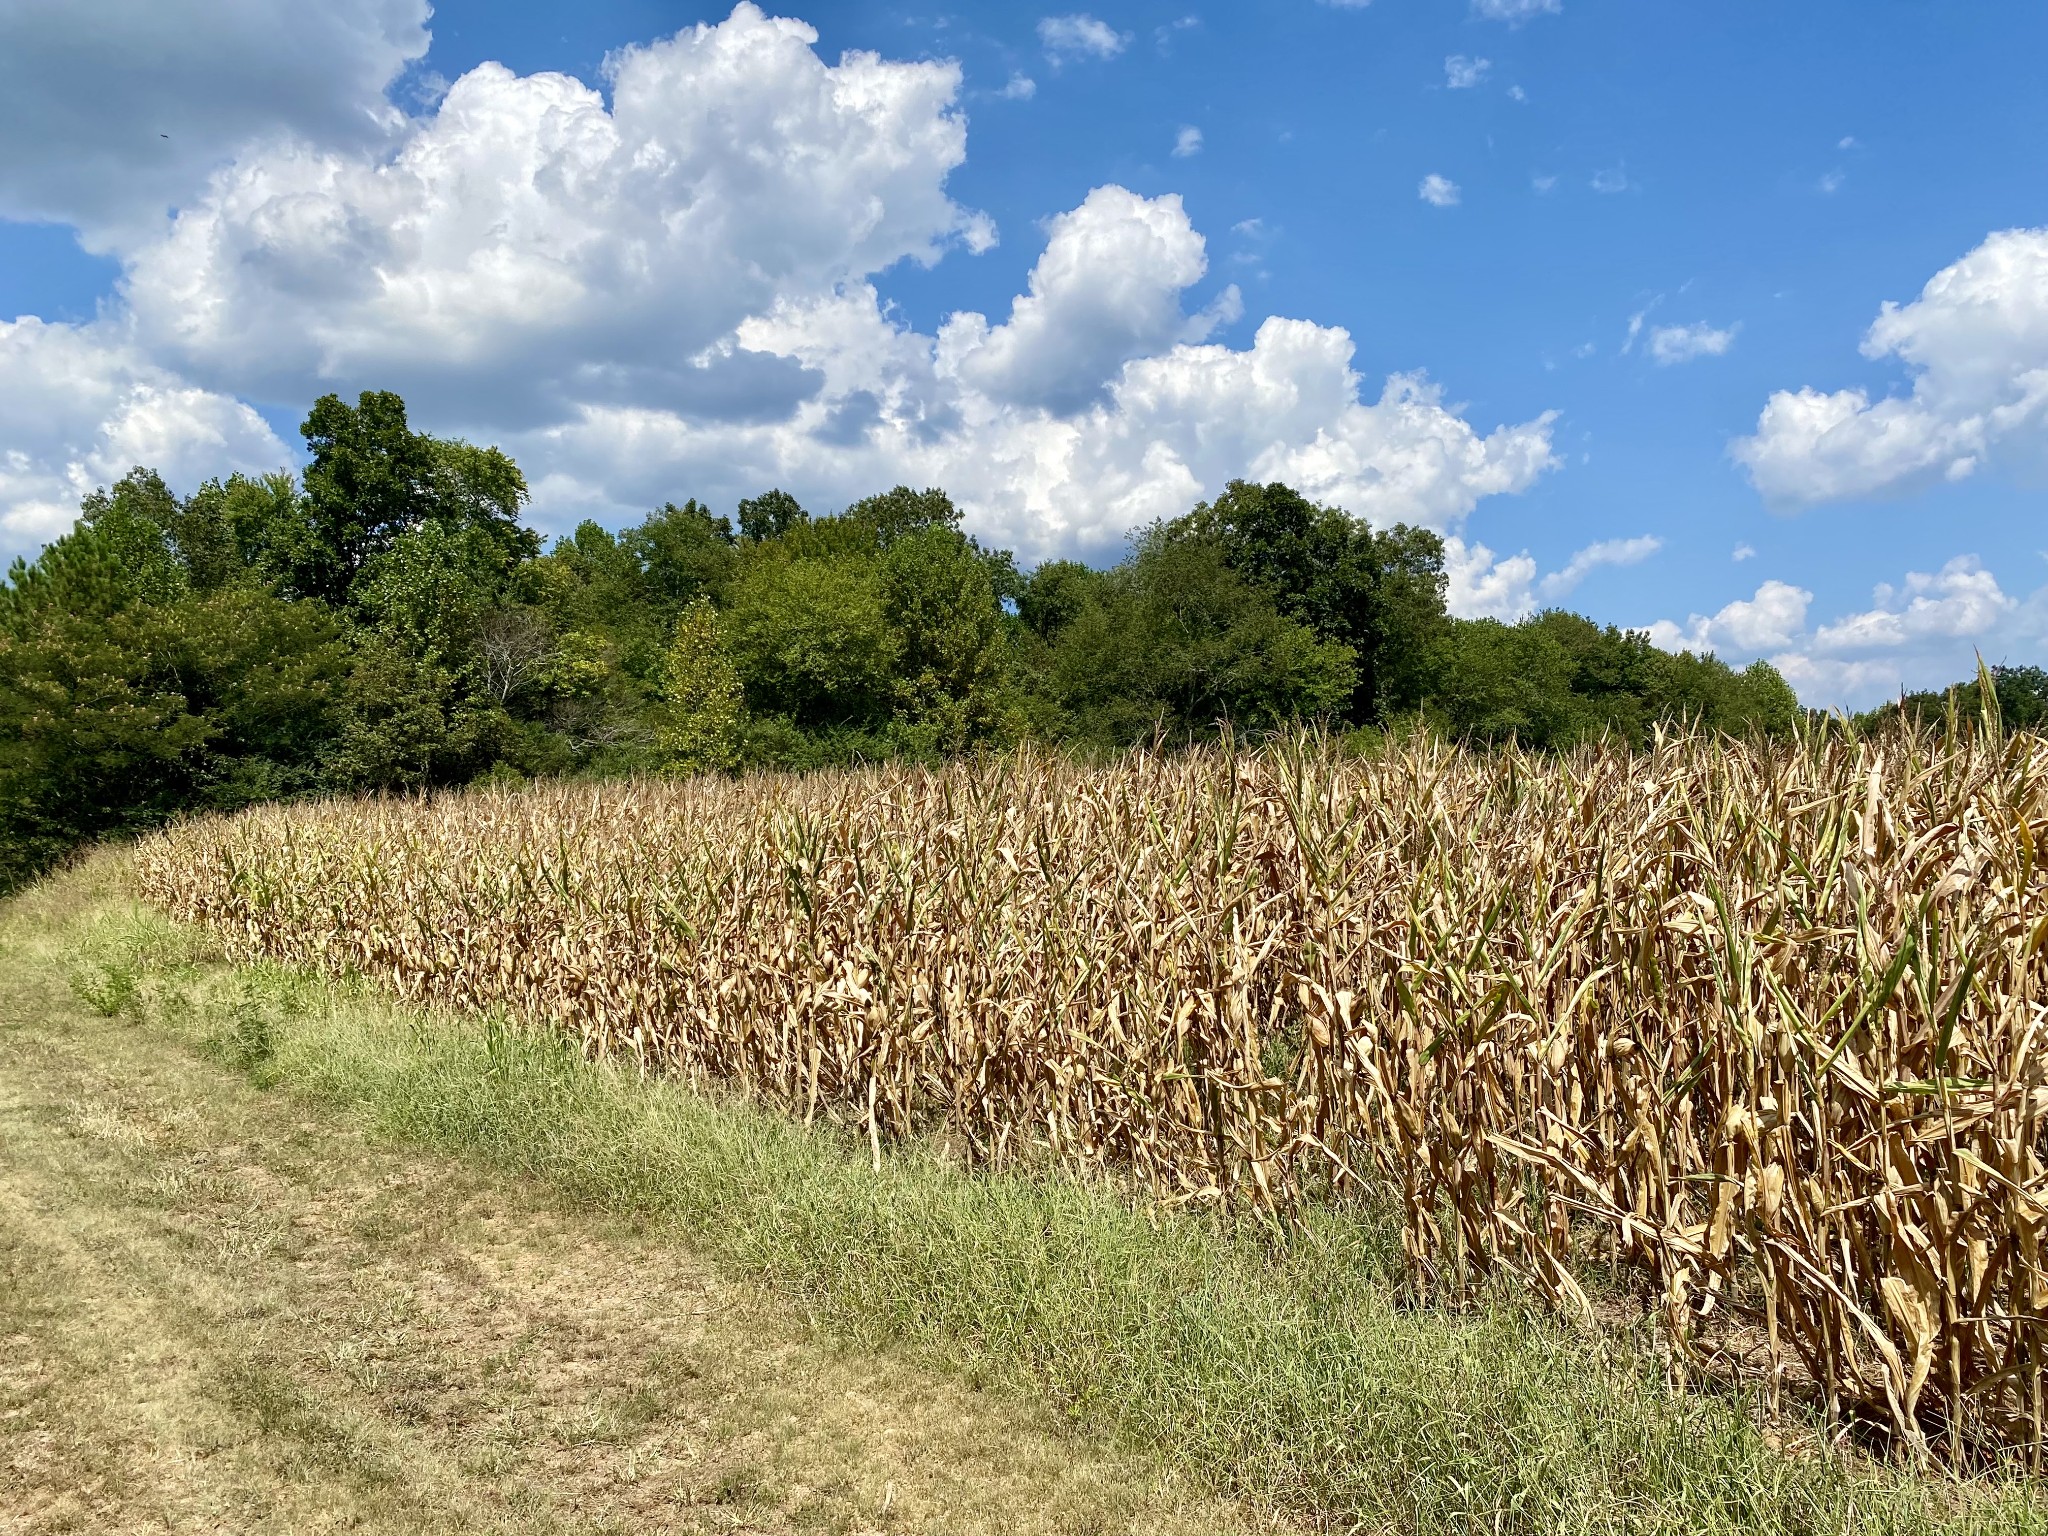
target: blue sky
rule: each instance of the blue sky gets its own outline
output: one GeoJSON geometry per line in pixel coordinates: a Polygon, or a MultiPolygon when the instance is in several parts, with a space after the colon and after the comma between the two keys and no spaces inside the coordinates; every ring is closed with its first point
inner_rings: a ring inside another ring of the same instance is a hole
{"type": "Polygon", "coordinates": [[[1114,558],[1124,532],[1242,474],[1285,477],[1374,519],[1423,521],[1451,539],[1455,608],[1510,617],[1552,601],[1730,657],[1773,656],[1810,702],[1862,704],[1993,661],[2047,660],[2048,10],[2021,4],[1645,4],[1638,0],[1396,0],[1048,8],[816,4],[775,12],[623,1],[572,6],[337,0],[312,24],[281,0],[21,2],[0,24],[0,309],[0,345],[0,547],[20,553],[60,529],[77,492],[145,456],[178,480],[290,459],[303,406],[326,389],[402,388],[424,426],[504,443],[530,471],[540,526],[627,522],[664,497],[732,498],[780,482],[822,509],[898,479],[947,483],[981,531],[1026,553],[1114,558]]]}

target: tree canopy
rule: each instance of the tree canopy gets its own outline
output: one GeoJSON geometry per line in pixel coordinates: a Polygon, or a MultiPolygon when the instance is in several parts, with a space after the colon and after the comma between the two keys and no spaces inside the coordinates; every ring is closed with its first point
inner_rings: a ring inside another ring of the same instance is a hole
{"type": "MultiPolygon", "coordinates": [[[[1281,485],[1234,481],[1215,499],[1140,532],[1109,569],[1054,559],[1028,571],[964,533],[960,511],[943,489],[897,486],[820,516],[773,488],[720,515],[687,496],[616,532],[587,521],[548,548],[520,521],[528,488],[502,451],[415,432],[395,393],[317,400],[302,426],[309,458],[302,472],[211,479],[183,498],[145,467],[86,497],[74,528],[0,583],[0,885],[24,878],[83,840],[145,828],[181,811],[336,790],[420,790],[494,777],[795,767],[1000,748],[1029,737],[1097,749],[1263,731],[1310,719],[1346,730],[1422,719],[1468,740],[1561,747],[1603,732],[1642,742],[1660,722],[1685,720],[1728,731],[1786,732],[1801,716],[1791,690],[1770,666],[1659,652],[1644,636],[1552,611],[1513,624],[1448,616],[1442,539],[1423,528],[1374,526],[1281,485]]],[[[2048,716],[2048,677],[2034,669],[1999,669],[1998,703],[2011,724],[2048,716]]]]}

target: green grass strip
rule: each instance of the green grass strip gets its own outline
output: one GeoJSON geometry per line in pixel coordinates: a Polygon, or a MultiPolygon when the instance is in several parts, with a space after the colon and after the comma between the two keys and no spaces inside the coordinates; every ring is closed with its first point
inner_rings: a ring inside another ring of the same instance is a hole
{"type": "Polygon", "coordinates": [[[832,1334],[863,1348],[906,1348],[986,1381],[1049,1396],[1085,1431],[1108,1434],[1331,1529],[1428,1533],[1855,1533],[2048,1531],[2048,1503],[2021,1482],[1956,1483],[1851,1459],[1776,1450],[1741,1404],[1711,1393],[1672,1394],[1644,1359],[1504,1305],[1465,1316],[1403,1305],[1393,1227],[1330,1213],[1286,1237],[1191,1216],[1163,1217],[1069,1178],[970,1175],[915,1147],[890,1153],[877,1173],[862,1141],[584,1059],[561,1042],[488,1024],[398,1010],[368,989],[267,966],[237,971],[202,960],[204,940],[136,906],[104,908],[80,981],[272,1088],[361,1115],[382,1134],[547,1183],[578,1202],[638,1219],[764,1286],[832,1334]]]}

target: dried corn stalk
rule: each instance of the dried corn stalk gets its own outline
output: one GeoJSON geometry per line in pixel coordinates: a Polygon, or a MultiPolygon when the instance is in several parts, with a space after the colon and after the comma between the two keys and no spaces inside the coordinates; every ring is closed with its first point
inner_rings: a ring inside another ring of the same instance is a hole
{"type": "Polygon", "coordinates": [[[1836,1411],[1876,1416],[1922,1454],[2000,1443],[2039,1460],[2048,1307],[2043,867],[2048,746],[2037,738],[1895,738],[1879,746],[1825,736],[1778,749],[1675,736],[1648,753],[1476,754],[1419,737],[1359,761],[1308,738],[1245,754],[1138,755],[1097,770],[1046,757],[801,777],[551,786],[408,801],[273,807],[179,826],[140,849],[145,886],[166,908],[224,931],[238,952],[369,974],[413,999],[514,1013],[576,1034],[591,1051],[731,1084],[804,1115],[829,1114],[881,1140],[937,1125],[992,1165],[1034,1155],[1135,1176],[1166,1200],[1241,1200],[1272,1207],[1361,1184],[1393,1192],[1418,1281],[1454,1293],[1504,1269],[1569,1307],[1589,1257],[1648,1275],[1679,1361],[1703,1348],[1717,1311],[1764,1330],[1774,1385],[1797,1367],[1836,1411]]]}

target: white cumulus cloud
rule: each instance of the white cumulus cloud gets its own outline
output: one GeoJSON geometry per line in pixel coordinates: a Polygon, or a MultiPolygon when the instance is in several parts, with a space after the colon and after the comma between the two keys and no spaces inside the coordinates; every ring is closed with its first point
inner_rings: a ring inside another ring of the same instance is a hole
{"type": "Polygon", "coordinates": [[[434,407],[492,392],[507,417],[547,410],[546,394],[701,400],[703,409],[782,410],[804,381],[712,350],[742,320],[790,292],[820,292],[907,258],[930,263],[954,240],[985,246],[994,231],[946,196],[944,179],[965,157],[965,122],[953,108],[961,76],[952,63],[893,63],[859,52],[825,65],[810,28],[741,4],[728,20],[612,57],[611,99],[563,74],[517,75],[495,63],[470,71],[391,153],[362,154],[294,142],[255,150],[218,175],[206,198],[181,211],[167,238],[135,254],[123,288],[143,339],[212,386],[289,397],[311,380],[374,380],[434,407]]]}
{"type": "Polygon", "coordinates": [[[1118,31],[1102,20],[1084,12],[1064,15],[1043,17],[1037,24],[1037,34],[1048,57],[1056,64],[1076,59],[1110,59],[1123,52],[1131,40],[1130,35],[1118,31]]]}
{"type": "Polygon", "coordinates": [[[1538,566],[1526,551],[1503,558],[1483,543],[1469,542],[1454,534],[1445,539],[1446,606],[1451,614],[1464,619],[1491,618],[1512,622],[1534,611],[1538,566]]]}
{"type": "Polygon", "coordinates": [[[1974,556],[1960,556],[1948,562],[1939,573],[1909,573],[1900,589],[1885,584],[1874,591],[1872,607],[1821,627],[1814,636],[1813,647],[1820,652],[1848,652],[1905,646],[1917,640],[1977,637],[1988,633],[2017,605],[1974,556]]]}
{"type": "Polygon", "coordinates": [[[1651,332],[1647,350],[1655,363],[1668,366],[1706,357],[1717,357],[1726,354],[1734,343],[1736,327],[1716,328],[1705,322],[1658,327],[1651,332]]]}
{"type": "Polygon", "coordinates": [[[1933,277],[1913,302],[1884,304],[1861,344],[1864,357],[1876,361],[1897,359],[1913,374],[1910,394],[1875,397],[1861,387],[1828,392],[1810,387],[1773,393],[1761,412],[1755,433],[1731,448],[1767,500],[1790,505],[1869,496],[1968,477],[1999,456],[2036,458],[2048,449],[2048,228],[2003,230],[1933,277]]]}
{"type": "Polygon", "coordinates": [[[290,455],[240,397],[303,403],[326,389],[399,388],[422,427],[504,445],[527,471],[541,527],[636,519],[658,502],[692,493],[723,504],[778,483],[822,511],[896,482],[948,486],[975,531],[1025,554],[1114,553],[1128,531],[1216,493],[1229,478],[1280,479],[1377,522],[1413,521],[1455,536],[1481,499],[1522,491],[1553,467],[1552,417],[1477,427],[1422,374],[1362,378],[1350,332],[1299,318],[1267,317],[1241,347],[1215,339],[1243,313],[1236,288],[1206,289],[1207,250],[1179,200],[1104,186],[1050,220],[1024,292],[992,317],[966,310],[920,332],[877,292],[876,277],[894,264],[986,248],[994,229],[946,192],[967,150],[957,66],[848,53],[827,64],[809,28],[742,3],[728,20],[614,55],[606,94],[567,77],[482,65],[374,136],[301,132],[246,143],[159,233],[124,251],[120,300],[92,327],[14,326],[0,393],[0,512],[21,548],[62,527],[83,491],[145,461],[180,475],[277,466],[290,455]]]}
{"type": "Polygon", "coordinates": [[[984,316],[970,311],[953,315],[939,336],[939,366],[995,400],[1069,413],[1096,397],[1125,361],[1161,351],[1180,339],[1201,339],[1216,323],[1236,320],[1240,311],[1235,289],[1226,289],[1217,309],[1192,319],[1183,312],[1181,294],[1207,272],[1205,241],[1193,228],[1177,194],[1148,200],[1116,185],[1094,189],[1079,207],[1051,221],[1047,248],[1028,276],[1028,292],[1014,301],[1009,322],[990,328],[984,316]]]}
{"type": "Polygon", "coordinates": [[[1538,16],[1560,14],[1563,8],[1562,0],[1472,0],[1472,14],[1488,19],[1504,21],[1512,25],[1519,25],[1538,16]]]}
{"type": "Polygon", "coordinates": [[[1458,185],[1440,174],[1430,173],[1423,178],[1418,187],[1418,198],[1436,207],[1443,208],[1455,206],[1461,201],[1461,190],[1458,185]]]}
{"type": "Polygon", "coordinates": [[[1752,598],[1732,601],[1711,616],[1694,614],[1684,626],[1663,619],[1647,626],[1652,640],[1662,648],[1673,650],[1716,651],[1724,649],[1750,655],[1792,645],[1803,633],[1813,592],[1773,578],[1760,584],[1752,598]]]}
{"type": "Polygon", "coordinates": [[[2023,600],[2011,596],[1975,556],[1952,558],[1937,573],[1909,572],[1900,584],[1876,587],[1870,606],[1809,627],[1812,593],[1779,580],[1764,581],[1752,598],[1730,603],[1713,615],[1693,614],[1684,625],[1662,620],[1648,627],[1652,641],[1665,648],[1715,652],[1737,665],[1761,655],[1790,680],[1804,702],[1815,707],[1867,708],[1903,691],[1942,686],[1969,677],[1980,654],[1992,663],[2036,657],[2048,635],[2048,587],[2023,600]]]}
{"type": "Polygon", "coordinates": [[[1442,404],[1438,390],[1417,377],[1395,376],[1374,399],[1364,396],[1348,332],[1299,320],[1267,319],[1246,351],[1189,341],[1121,364],[1095,403],[1063,417],[1040,405],[1001,402],[942,370],[950,338],[928,339],[891,322],[869,288],[811,306],[791,307],[743,328],[745,344],[794,356],[824,376],[825,388],[787,423],[697,423],[673,413],[592,410],[520,448],[521,460],[562,466],[565,486],[601,486],[622,508],[636,507],[680,480],[727,498],[777,482],[826,507],[890,482],[946,485],[976,531],[1035,557],[1055,552],[1111,554],[1130,529],[1179,513],[1235,476],[1284,482],[1381,523],[1405,520],[1444,530],[1458,526],[1484,496],[1522,491],[1553,465],[1549,416],[1482,435],[1442,404]]]}
{"type": "Polygon", "coordinates": [[[0,325],[0,498],[0,561],[26,554],[71,527],[83,496],[139,465],[157,469],[182,493],[205,478],[238,470],[255,473],[286,467],[296,459],[255,411],[235,399],[197,388],[147,360],[117,332],[104,325],[73,326],[26,319],[0,325]]]}
{"type": "Polygon", "coordinates": [[[1451,89],[1473,89],[1483,83],[1491,68],[1491,61],[1485,58],[1475,58],[1460,54],[1446,56],[1444,63],[1447,87],[1451,89]]]}
{"type": "Polygon", "coordinates": [[[1194,126],[1183,126],[1178,131],[1172,153],[1175,158],[1187,158],[1198,154],[1204,146],[1204,136],[1202,130],[1194,126]]]}
{"type": "Polygon", "coordinates": [[[1447,607],[1452,614],[1465,618],[1493,618],[1511,622],[1525,617],[1542,606],[1560,604],[1594,569],[1635,565],[1653,556],[1663,545],[1654,535],[1601,541],[1576,551],[1564,568],[1540,576],[1536,560],[1526,551],[1502,558],[1487,546],[1452,534],[1446,538],[1447,607]]]}
{"type": "Polygon", "coordinates": [[[1663,546],[1663,541],[1656,536],[1643,535],[1629,538],[1600,541],[1579,550],[1562,569],[1545,577],[1536,589],[1544,601],[1553,604],[1562,601],[1594,570],[1604,567],[1625,567],[1639,564],[1657,553],[1663,546]]]}

